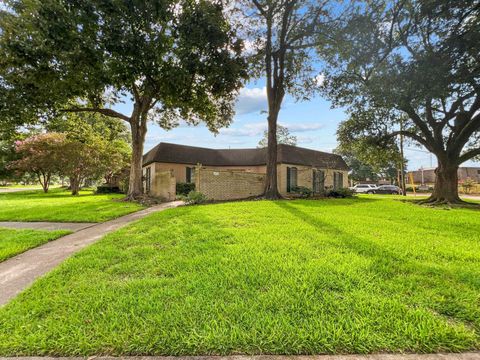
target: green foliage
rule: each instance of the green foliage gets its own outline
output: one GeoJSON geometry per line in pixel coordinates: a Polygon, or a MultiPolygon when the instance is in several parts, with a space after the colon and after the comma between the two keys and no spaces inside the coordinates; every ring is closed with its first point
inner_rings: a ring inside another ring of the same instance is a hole
{"type": "MultiPolygon", "coordinates": [[[[297,145],[297,137],[293,135],[291,135],[287,127],[285,127],[281,125],[277,125],[277,142],[278,144],[297,145]]],[[[259,141],[258,146],[260,148],[266,148],[268,145],[268,131],[264,131],[263,138],[259,141]]]]}
{"type": "MultiPolygon", "coordinates": [[[[392,180],[397,179],[397,171],[400,167],[402,160],[398,144],[395,138],[391,137],[385,137],[383,133],[377,133],[370,125],[374,116],[373,112],[360,112],[351,115],[348,120],[341,122],[337,130],[337,140],[339,144],[335,152],[343,156],[348,165],[352,170],[352,178],[355,180],[360,180],[384,178],[392,180]]],[[[387,119],[388,115],[384,113],[384,119],[387,119]]],[[[405,166],[408,160],[403,159],[405,166]]]]}
{"type": "Polygon", "coordinates": [[[17,230],[2,228],[0,228],[0,262],[23,252],[70,233],[71,232],[62,230],[56,231],[48,231],[26,230],[17,230]]]}
{"type": "Polygon", "coordinates": [[[298,194],[299,196],[303,198],[307,198],[312,196],[313,192],[312,190],[306,187],[302,186],[296,186],[291,189],[291,192],[295,193],[293,194],[298,194]]]}
{"type": "Polygon", "coordinates": [[[480,347],[479,286],[480,239],[478,211],[464,209],[436,210],[377,196],[360,197],[353,199],[234,202],[204,206],[182,207],[151,215],[103,238],[66,261],[47,276],[41,278],[9,304],[0,309],[0,354],[4,356],[44,356],[149,355],[308,354],[423,353],[471,351],[480,347]]]}
{"type": "Polygon", "coordinates": [[[184,199],[185,203],[188,205],[196,205],[205,203],[207,200],[207,198],[203,193],[193,190],[188,193],[188,194],[184,199]]]}
{"type": "Polygon", "coordinates": [[[190,192],[195,190],[195,183],[177,183],[176,186],[176,194],[179,195],[187,196],[190,192]]]}
{"type": "MultiPolygon", "coordinates": [[[[202,119],[213,130],[230,122],[234,97],[245,75],[245,64],[241,54],[242,44],[224,16],[221,4],[208,1],[177,0],[136,2],[99,1],[87,0],[81,2],[66,0],[38,1],[28,0],[14,1],[6,1],[7,10],[2,10],[0,19],[2,59],[0,71],[3,80],[0,89],[0,98],[4,99],[6,106],[0,110],[2,121],[17,119],[19,124],[38,120],[39,115],[48,115],[51,111],[77,107],[76,98],[89,99],[79,108],[106,109],[110,103],[121,103],[125,95],[141,108],[137,115],[146,115],[166,128],[177,126],[179,119],[195,124],[202,119]]],[[[130,121],[129,116],[105,110],[103,114],[130,121]]]]}
{"type": "Polygon", "coordinates": [[[352,190],[348,188],[341,188],[339,189],[330,189],[326,192],[326,196],[328,197],[339,198],[349,198],[355,196],[355,192],[352,190]]]}
{"type": "Polygon", "coordinates": [[[46,194],[39,191],[29,191],[0,194],[0,221],[41,221],[64,222],[102,222],[143,209],[138,203],[121,201],[125,195],[115,194],[110,194],[94,195],[92,191],[83,190],[79,192],[79,196],[69,196],[69,192],[64,189],[52,189],[46,194]]]}

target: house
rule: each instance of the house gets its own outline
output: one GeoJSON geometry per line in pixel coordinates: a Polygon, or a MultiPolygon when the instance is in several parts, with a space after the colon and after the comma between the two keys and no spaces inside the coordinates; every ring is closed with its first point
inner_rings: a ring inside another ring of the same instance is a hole
{"type": "MultiPolygon", "coordinates": [[[[168,143],[160,143],[143,156],[144,185],[145,191],[154,196],[170,199],[175,196],[175,183],[195,183],[197,190],[205,194],[208,198],[216,200],[239,199],[262,195],[264,187],[266,172],[267,149],[263,148],[247,149],[214,149],[180,145],[168,143]]],[[[306,187],[317,193],[323,193],[325,189],[331,188],[336,189],[348,186],[348,167],[341,156],[333,154],[289,145],[278,144],[278,160],[277,171],[279,192],[283,195],[287,195],[298,187],[306,187]]]]}
{"type": "MultiPolygon", "coordinates": [[[[432,186],[435,184],[436,174],[435,172],[436,168],[422,168],[415,171],[408,172],[408,181],[413,175],[413,180],[415,184],[422,185],[428,185],[432,186]]],[[[459,183],[463,183],[465,180],[469,179],[474,181],[480,184],[480,167],[459,167],[457,174],[459,183]]]]}

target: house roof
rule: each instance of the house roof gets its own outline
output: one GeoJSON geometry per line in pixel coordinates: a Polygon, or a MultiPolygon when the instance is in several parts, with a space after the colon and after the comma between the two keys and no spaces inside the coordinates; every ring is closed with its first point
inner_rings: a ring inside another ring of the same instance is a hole
{"type": "MultiPolygon", "coordinates": [[[[154,162],[171,163],[189,164],[193,165],[200,164],[207,166],[257,166],[266,165],[267,155],[267,148],[245,149],[213,149],[189,146],[167,143],[160,143],[143,156],[143,164],[144,166],[154,162]]],[[[304,165],[322,168],[329,168],[341,170],[348,170],[348,167],[342,157],[338,155],[304,148],[282,144],[278,144],[278,162],[282,163],[298,165],[304,165]]]]}

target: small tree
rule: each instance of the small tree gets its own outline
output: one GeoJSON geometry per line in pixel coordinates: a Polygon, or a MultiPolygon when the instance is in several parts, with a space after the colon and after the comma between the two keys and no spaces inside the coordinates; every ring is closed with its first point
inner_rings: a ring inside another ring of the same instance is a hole
{"type": "Polygon", "coordinates": [[[97,113],[66,113],[51,120],[46,126],[47,130],[65,133],[68,141],[62,160],[64,164],[61,171],[61,175],[69,177],[72,193],[76,196],[83,181],[87,179],[98,179],[103,177],[108,184],[114,175],[130,165],[131,157],[131,147],[128,142],[130,138],[130,133],[122,121],[118,119],[107,117],[97,113]]]}
{"type": "Polygon", "coordinates": [[[73,138],[67,138],[64,144],[61,156],[59,158],[59,174],[68,177],[70,181],[70,186],[72,195],[78,195],[82,183],[87,179],[98,179],[104,176],[111,167],[114,162],[118,160],[117,153],[113,147],[108,145],[108,143],[97,136],[88,139],[88,141],[83,141],[73,138]]]}
{"type": "MultiPolygon", "coordinates": [[[[287,127],[285,127],[281,125],[277,125],[277,143],[280,144],[293,145],[293,146],[297,145],[297,137],[293,135],[291,135],[287,127]]],[[[268,131],[264,131],[263,138],[259,141],[258,146],[260,148],[266,148],[268,145],[268,131]]]]}
{"type": "Polygon", "coordinates": [[[9,167],[23,173],[31,173],[35,174],[45,193],[48,193],[51,177],[58,172],[60,168],[63,164],[60,160],[64,153],[66,138],[65,134],[53,133],[46,133],[33,136],[21,141],[17,141],[15,145],[15,150],[20,158],[10,163],[9,167]]]}

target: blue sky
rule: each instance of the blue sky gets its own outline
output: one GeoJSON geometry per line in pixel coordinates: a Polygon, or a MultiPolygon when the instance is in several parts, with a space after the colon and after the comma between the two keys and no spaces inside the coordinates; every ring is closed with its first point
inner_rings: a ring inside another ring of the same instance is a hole
{"type": "MultiPolygon", "coordinates": [[[[150,123],[145,145],[145,152],[160,142],[167,142],[179,144],[215,148],[255,148],[262,137],[267,125],[266,114],[261,112],[267,110],[266,93],[263,82],[250,82],[240,93],[236,106],[236,114],[230,127],[221,129],[219,134],[215,136],[204,126],[193,127],[184,125],[169,131],[162,130],[158,125],[150,123]]],[[[342,109],[332,109],[330,102],[320,97],[316,97],[307,102],[295,102],[292,98],[287,96],[282,107],[279,118],[279,123],[289,129],[291,133],[298,138],[298,146],[330,152],[337,146],[336,134],[337,125],[348,117],[342,109]]],[[[422,167],[436,166],[435,158],[423,149],[408,144],[405,153],[408,160],[408,169],[415,169],[422,167]]],[[[131,110],[131,103],[115,107],[119,110],[128,114],[131,110]]],[[[469,162],[463,165],[480,165],[469,162]]]]}

